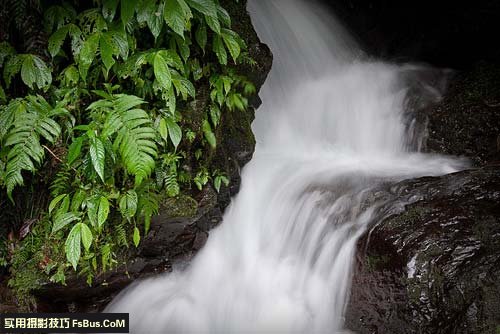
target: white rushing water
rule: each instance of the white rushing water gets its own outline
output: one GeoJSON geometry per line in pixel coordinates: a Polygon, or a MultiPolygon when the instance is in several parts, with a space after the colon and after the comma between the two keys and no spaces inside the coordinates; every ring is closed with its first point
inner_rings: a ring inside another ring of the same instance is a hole
{"type": "MultiPolygon", "coordinates": [[[[335,333],[343,332],[343,313],[349,293],[352,265],[356,241],[372,221],[376,207],[363,205],[363,200],[381,180],[396,180],[423,175],[437,175],[452,172],[460,168],[460,164],[452,159],[409,152],[407,133],[409,121],[405,107],[409,85],[408,72],[417,71],[415,67],[393,65],[370,61],[324,8],[312,1],[300,0],[249,0],[249,10],[260,38],[269,45],[274,55],[273,68],[260,94],[263,103],[257,114],[253,127],[258,142],[254,158],[242,171],[242,189],[226,211],[222,225],[212,231],[207,243],[186,270],[139,282],[118,296],[105,311],[112,312],[130,312],[132,333],[335,333]]],[[[429,86],[427,96],[436,96],[429,86]]]]}

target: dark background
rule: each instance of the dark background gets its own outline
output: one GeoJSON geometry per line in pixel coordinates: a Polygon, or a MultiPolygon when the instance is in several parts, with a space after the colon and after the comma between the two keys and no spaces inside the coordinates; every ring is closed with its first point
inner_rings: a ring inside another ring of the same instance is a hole
{"type": "Polygon", "coordinates": [[[459,1],[440,1],[368,0],[323,0],[334,12],[371,54],[395,61],[420,61],[443,67],[448,67],[458,69],[465,69],[480,60],[498,62],[500,58],[500,0],[459,1]]]}

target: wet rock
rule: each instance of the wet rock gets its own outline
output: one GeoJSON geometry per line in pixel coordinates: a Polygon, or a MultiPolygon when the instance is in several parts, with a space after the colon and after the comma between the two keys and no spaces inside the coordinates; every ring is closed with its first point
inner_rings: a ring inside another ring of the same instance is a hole
{"type": "Polygon", "coordinates": [[[451,79],[449,88],[442,101],[430,108],[424,109],[422,113],[428,125],[427,136],[423,149],[429,152],[465,156],[471,159],[475,165],[500,162],[500,65],[492,63],[482,62],[475,65],[472,70],[458,73],[451,79]]]}
{"type": "Polygon", "coordinates": [[[346,323],[349,328],[360,333],[499,333],[500,324],[500,168],[491,167],[461,172],[440,177],[428,177],[401,182],[378,193],[378,200],[386,200],[380,209],[378,221],[359,242],[350,301],[346,313],[346,323]]]}

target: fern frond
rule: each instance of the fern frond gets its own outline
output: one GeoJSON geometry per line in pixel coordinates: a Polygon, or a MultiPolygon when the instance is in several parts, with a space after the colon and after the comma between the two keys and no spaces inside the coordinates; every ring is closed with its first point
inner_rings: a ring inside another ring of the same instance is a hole
{"type": "Polygon", "coordinates": [[[71,189],[71,181],[74,177],[69,168],[65,168],[68,166],[64,166],[63,168],[56,173],[55,177],[50,186],[51,195],[54,198],[60,195],[60,194],[69,193],[71,189]]]}
{"type": "Polygon", "coordinates": [[[53,107],[41,96],[29,96],[22,102],[23,106],[18,105],[14,113],[14,118],[10,129],[5,137],[5,141],[4,145],[8,148],[6,168],[4,178],[8,196],[10,197],[14,188],[19,185],[23,185],[22,170],[34,172],[44,159],[44,150],[40,141],[41,137],[50,143],[54,143],[61,133],[61,128],[57,122],[51,118],[57,116],[63,113],[68,113],[65,109],[59,106],[53,107]]]}
{"type": "Polygon", "coordinates": [[[127,233],[123,222],[122,222],[115,227],[116,239],[119,245],[122,246],[127,247],[129,246],[127,237],[127,233]]]}
{"type": "Polygon", "coordinates": [[[132,95],[119,94],[121,95],[116,95],[111,105],[105,100],[100,100],[90,105],[89,109],[93,110],[101,108],[108,113],[102,132],[102,137],[110,137],[116,135],[113,144],[113,149],[119,152],[127,172],[135,176],[136,180],[136,184],[140,184],[144,179],[150,176],[155,166],[155,158],[157,155],[157,147],[155,141],[157,135],[150,117],[143,109],[134,108],[145,102],[141,99],[132,95]]]}

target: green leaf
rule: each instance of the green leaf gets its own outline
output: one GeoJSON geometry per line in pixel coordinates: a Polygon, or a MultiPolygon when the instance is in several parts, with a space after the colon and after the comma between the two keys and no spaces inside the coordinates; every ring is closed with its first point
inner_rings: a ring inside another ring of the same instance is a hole
{"type": "Polygon", "coordinates": [[[231,19],[229,14],[223,7],[219,6],[217,6],[217,10],[218,16],[220,20],[224,25],[224,26],[229,27],[231,26],[231,19]]]}
{"type": "Polygon", "coordinates": [[[137,194],[134,190],[128,190],[120,199],[119,204],[119,208],[121,213],[124,218],[130,219],[136,214],[137,210],[138,199],[137,194]]]}
{"type": "Polygon", "coordinates": [[[166,122],[170,138],[175,148],[177,148],[182,138],[182,130],[178,124],[174,122],[174,120],[170,118],[166,118],[166,122]]]}
{"type": "Polygon", "coordinates": [[[217,127],[220,121],[221,116],[221,112],[219,107],[215,104],[211,104],[210,109],[210,114],[211,120],[214,126],[217,127]]]}
{"type": "Polygon", "coordinates": [[[56,206],[64,197],[69,196],[66,194],[62,194],[56,197],[50,202],[48,210],[49,212],[49,214],[51,214],[53,210],[56,206]]]}
{"type": "Polygon", "coordinates": [[[103,106],[107,109],[108,114],[100,137],[111,137],[116,133],[112,151],[116,151],[120,153],[122,160],[127,172],[135,176],[136,185],[139,185],[143,179],[148,177],[154,169],[157,152],[157,147],[155,141],[157,136],[157,132],[153,126],[153,122],[148,114],[143,109],[133,108],[145,102],[137,96],[122,94],[117,94],[112,102],[105,99],[92,103],[89,109],[94,110],[98,110],[103,106]]]}
{"type": "Polygon", "coordinates": [[[7,99],[6,96],[5,92],[2,86],[0,84],[0,102],[5,103],[7,99]]]}
{"type": "Polygon", "coordinates": [[[213,50],[216,54],[220,64],[225,65],[227,65],[227,53],[224,47],[223,42],[221,36],[217,35],[214,35],[213,40],[213,50]]]}
{"type": "Polygon", "coordinates": [[[100,36],[101,33],[94,33],[87,38],[83,43],[83,45],[79,54],[79,69],[81,77],[85,80],[87,75],[88,70],[94,59],[96,55],[99,46],[100,36]]]}
{"type": "Polygon", "coordinates": [[[70,165],[80,156],[83,143],[85,139],[85,137],[77,137],[68,148],[67,161],[70,165]]]}
{"type": "Polygon", "coordinates": [[[205,138],[213,150],[214,149],[215,149],[217,144],[216,143],[216,138],[213,132],[212,131],[210,124],[208,121],[209,120],[204,120],[202,127],[202,128],[205,138]]]}
{"type": "Polygon", "coordinates": [[[194,98],[195,98],[195,93],[196,93],[194,85],[186,78],[177,74],[176,74],[172,77],[172,81],[177,91],[181,93],[184,100],[186,100],[188,96],[188,95],[194,98]]]}
{"type": "Polygon", "coordinates": [[[192,9],[193,8],[203,14],[213,18],[217,18],[217,6],[213,0],[186,0],[186,1],[192,9]]]}
{"type": "Polygon", "coordinates": [[[135,247],[139,247],[138,246],[140,242],[140,232],[138,228],[136,227],[134,227],[133,240],[135,247]]]}
{"type": "Polygon", "coordinates": [[[118,0],[103,0],[102,5],[102,14],[104,18],[105,19],[110,22],[112,21],[115,16],[117,8],[118,2],[118,0]]]}
{"type": "Polygon", "coordinates": [[[82,189],[79,189],[75,191],[75,192],[72,199],[71,204],[70,210],[73,211],[79,211],[81,208],[83,203],[87,196],[86,192],[82,189]]]}
{"type": "Polygon", "coordinates": [[[92,164],[95,170],[104,183],[104,175],[105,155],[105,151],[104,146],[102,142],[99,138],[92,138],[90,144],[89,150],[92,164]]]}
{"type": "Polygon", "coordinates": [[[83,224],[76,224],[72,229],[69,234],[66,240],[65,245],[65,251],[68,262],[70,262],[74,269],[76,270],[81,254],[81,229],[83,224]]]}
{"type": "Polygon", "coordinates": [[[184,0],[169,0],[165,2],[164,12],[163,12],[164,18],[168,26],[176,33],[180,36],[184,38],[184,32],[186,28],[186,23],[192,16],[191,10],[184,0]]]}
{"type": "Polygon", "coordinates": [[[68,26],[63,26],[50,36],[48,40],[48,50],[52,57],[55,57],[59,52],[68,33],[68,26]]]}
{"type": "Polygon", "coordinates": [[[214,182],[214,186],[217,192],[219,192],[222,183],[227,187],[229,184],[229,180],[226,176],[222,175],[219,175],[215,177],[214,182]]]}
{"type": "Polygon", "coordinates": [[[74,65],[70,65],[63,71],[65,83],[67,86],[71,86],[77,84],[80,78],[79,72],[78,71],[74,65]]]}
{"type": "Polygon", "coordinates": [[[106,75],[108,74],[110,69],[115,63],[113,56],[114,55],[118,54],[118,49],[115,45],[111,35],[107,33],[103,33],[100,37],[100,43],[99,47],[102,61],[105,66],[106,71],[106,75]]]}
{"type": "Polygon", "coordinates": [[[171,74],[166,60],[159,51],[155,54],[153,67],[155,76],[159,83],[162,87],[162,89],[167,90],[169,90],[171,86],[172,83],[171,74]]]}
{"type": "Polygon", "coordinates": [[[110,210],[110,204],[107,198],[103,196],[102,195],[99,201],[99,206],[97,216],[97,223],[99,227],[103,227],[102,226],[106,221],[108,217],[110,210]]]}
{"type": "Polygon", "coordinates": [[[181,56],[185,63],[187,62],[190,55],[190,50],[191,40],[187,36],[184,41],[181,37],[176,36],[175,38],[178,50],[181,55],[181,56]]]}
{"type": "Polygon", "coordinates": [[[97,228],[98,224],[97,223],[98,218],[99,196],[92,196],[85,201],[87,209],[87,215],[91,224],[95,227],[97,228]]]}
{"type": "Polygon", "coordinates": [[[88,225],[82,223],[78,223],[81,224],[81,240],[85,250],[89,251],[91,245],[93,240],[93,236],[91,231],[88,225]]]}
{"type": "Polygon", "coordinates": [[[150,16],[148,18],[147,24],[151,32],[155,38],[156,40],[160,34],[162,29],[163,23],[162,13],[163,11],[163,3],[161,3],[153,14],[150,16]]]}
{"type": "Polygon", "coordinates": [[[200,24],[198,28],[195,33],[195,37],[196,41],[202,50],[205,51],[205,49],[207,42],[207,34],[206,27],[204,24],[200,24]]]}
{"type": "Polygon", "coordinates": [[[9,43],[4,41],[5,42],[0,42],[0,68],[3,65],[5,60],[10,57],[15,55],[16,51],[15,50],[9,43]]]}
{"type": "Polygon", "coordinates": [[[136,0],[121,0],[121,19],[124,25],[127,25],[132,18],[135,12],[136,0]]]}
{"type": "Polygon", "coordinates": [[[214,186],[217,192],[220,192],[221,183],[222,181],[220,176],[217,176],[214,181],[214,186]]]}
{"type": "Polygon", "coordinates": [[[166,120],[163,118],[161,118],[159,124],[158,130],[159,130],[160,135],[165,142],[169,141],[168,140],[168,130],[166,120]]]}
{"type": "Polygon", "coordinates": [[[220,34],[221,32],[221,28],[219,20],[215,17],[213,17],[205,15],[205,20],[207,24],[216,34],[220,34]]]}
{"type": "Polygon", "coordinates": [[[23,61],[23,55],[17,55],[10,57],[5,64],[4,68],[4,72],[3,75],[6,85],[7,89],[9,87],[13,76],[14,76],[20,71],[23,61]]]}
{"type": "Polygon", "coordinates": [[[21,73],[21,77],[24,83],[31,88],[33,88],[34,84],[40,89],[47,87],[52,83],[52,77],[50,71],[44,61],[35,55],[27,54],[28,55],[23,55],[24,59],[22,64],[21,73]]]}
{"type": "Polygon", "coordinates": [[[122,59],[126,60],[128,58],[129,50],[129,42],[128,42],[126,32],[112,31],[108,33],[111,35],[113,45],[122,59]]]}
{"type": "Polygon", "coordinates": [[[241,49],[239,44],[237,41],[236,36],[237,38],[236,33],[231,30],[227,29],[222,29],[222,30],[221,34],[225,44],[230,53],[233,60],[236,64],[237,59],[241,53],[241,49]]]}
{"type": "Polygon", "coordinates": [[[56,216],[53,221],[52,233],[54,233],[60,230],[66,226],[70,223],[81,219],[74,213],[72,212],[66,212],[66,213],[56,216]]]}

